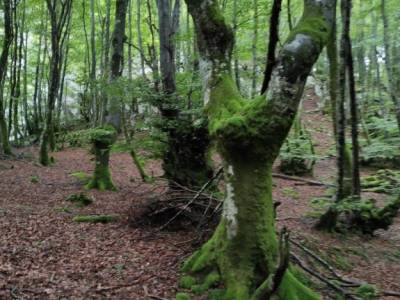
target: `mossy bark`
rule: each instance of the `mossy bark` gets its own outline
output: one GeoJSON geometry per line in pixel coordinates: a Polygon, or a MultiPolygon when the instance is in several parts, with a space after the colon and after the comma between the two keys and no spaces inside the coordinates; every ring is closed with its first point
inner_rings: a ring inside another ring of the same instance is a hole
{"type": "MultiPolygon", "coordinates": [[[[211,274],[217,272],[221,276],[218,281],[222,281],[226,288],[223,299],[251,299],[254,292],[272,271],[278,258],[278,244],[275,232],[274,215],[272,196],[272,188],[271,165],[266,161],[260,161],[249,151],[244,155],[249,159],[244,162],[243,157],[229,157],[227,169],[227,195],[225,200],[223,217],[213,237],[197,252],[188,260],[184,266],[183,270],[191,274],[211,274]]],[[[321,299],[299,282],[288,270],[279,289],[272,295],[277,299],[321,299]],[[308,297],[302,298],[302,294],[308,297]]],[[[200,292],[211,287],[217,282],[200,281],[195,280],[190,287],[194,291],[200,292]]],[[[203,275],[203,280],[208,277],[203,275]]]]}
{"type": "Polygon", "coordinates": [[[92,151],[94,152],[95,158],[95,168],[94,173],[92,178],[89,182],[86,187],[89,189],[97,189],[101,191],[110,190],[116,190],[111,178],[109,167],[109,163],[110,151],[112,146],[116,139],[117,134],[115,130],[111,127],[106,129],[94,129],[91,138],[93,145],[92,151]]]}
{"type": "Polygon", "coordinates": [[[12,153],[12,152],[8,137],[7,126],[4,117],[3,112],[1,107],[0,109],[0,135],[1,133],[0,139],[4,154],[9,155],[13,154],[12,153]]]}
{"type": "MultiPolygon", "coordinates": [[[[183,269],[193,280],[185,280],[186,288],[191,288],[194,293],[201,293],[221,283],[225,287],[218,299],[240,300],[247,299],[259,299],[258,288],[277,272],[277,266],[280,260],[280,253],[275,230],[274,209],[272,195],[272,166],[279,153],[280,149],[290,130],[296,115],[307,77],[327,41],[334,20],[332,12],[335,8],[332,0],[304,0],[305,7],[303,16],[288,38],[279,55],[267,93],[250,102],[242,98],[233,80],[230,68],[230,64],[233,42],[232,32],[225,22],[216,0],[185,0],[194,19],[201,58],[207,66],[204,79],[206,110],[209,117],[209,128],[211,136],[216,140],[225,168],[226,194],[221,222],[210,240],[186,262],[183,269]]],[[[312,300],[321,298],[300,282],[288,268],[274,290],[268,291],[268,299],[293,300],[312,300]]]]}
{"type": "Polygon", "coordinates": [[[213,170],[211,166],[211,161],[208,156],[208,150],[210,143],[210,138],[208,133],[207,122],[202,121],[195,125],[189,118],[178,117],[175,121],[177,125],[167,130],[168,146],[164,154],[163,161],[163,168],[165,173],[165,177],[170,181],[172,186],[176,183],[183,186],[197,189],[204,185],[213,175],[213,170]]]}

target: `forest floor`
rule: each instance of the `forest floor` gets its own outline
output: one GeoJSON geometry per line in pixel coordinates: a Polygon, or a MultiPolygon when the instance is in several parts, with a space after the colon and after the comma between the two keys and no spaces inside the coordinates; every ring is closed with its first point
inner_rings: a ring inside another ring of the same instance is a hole
{"type": "MultiPolygon", "coordinates": [[[[153,185],[140,183],[139,176],[128,153],[113,153],[110,163],[114,181],[118,188],[116,192],[86,191],[94,200],[93,204],[83,208],[75,207],[65,199],[70,195],[84,191],[83,185],[70,174],[80,171],[91,174],[94,165],[86,149],[67,149],[54,154],[56,162],[52,167],[40,167],[35,161],[34,156],[38,150],[34,148],[23,148],[24,158],[0,161],[0,299],[173,299],[177,291],[180,265],[196,248],[191,242],[196,236],[196,231],[160,232],[150,229],[132,228],[127,221],[133,204],[144,199],[156,191],[153,185]],[[85,214],[111,214],[121,216],[117,222],[105,224],[76,223],[72,220],[74,216],[85,214]]],[[[332,234],[320,232],[313,229],[316,220],[311,200],[326,194],[327,187],[310,185],[304,182],[275,178],[274,198],[282,203],[278,210],[278,227],[286,226],[290,230],[292,238],[316,252],[346,277],[366,281],[384,289],[400,291],[400,216],[388,231],[377,232],[372,238],[355,234],[332,234]]],[[[303,112],[305,124],[316,142],[317,154],[325,156],[316,163],[313,180],[332,182],[335,176],[334,158],[328,155],[333,145],[330,118],[317,110],[314,95],[306,95],[303,112]]],[[[152,161],[146,164],[146,170],[160,176],[160,162],[152,161]]],[[[315,287],[327,295],[327,288],[321,285],[315,287]]]]}

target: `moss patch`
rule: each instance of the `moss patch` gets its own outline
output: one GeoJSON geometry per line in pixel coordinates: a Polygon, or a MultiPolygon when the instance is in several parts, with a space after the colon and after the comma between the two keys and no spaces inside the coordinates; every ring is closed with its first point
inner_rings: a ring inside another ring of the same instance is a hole
{"type": "Polygon", "coordinates": [[[108,223],[115,222],[117,221],[119,217],[115,215],[78,215],[80,216],[75,216],[73,219],[74,222],[83,223],[108,223]]]}
{"type": "Polygon", "coordinates": [[[79,193],[81,194],[73,194],[68,196],[66,200],[71,202],[75,204],[80,207],[88,206],[89,205],[93,203],[93,201],[90,197],[83,193],[79,193]]]}

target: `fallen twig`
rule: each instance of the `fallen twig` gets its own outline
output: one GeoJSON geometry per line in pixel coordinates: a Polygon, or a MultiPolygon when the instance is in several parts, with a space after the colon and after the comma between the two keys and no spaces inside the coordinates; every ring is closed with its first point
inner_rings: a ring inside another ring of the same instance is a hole
{"type": "Polygon", "coordinates": [[[198,199],[207,188],[211,185],[213,181],[219,177],[223,172],[223,168],[220,168],[210,180],[206,183],[203,186],[189,202],[180,210],[167,222],[158,229],[160,231],[164,229],[180,215],[194,202],[198,199]]]}
{"type": "Polygon", "coordinates": [[[291,176],[278,173],[273,173],[272,176],[278,178],[294,181],[298,181],[306,183],[312,185],[318,186],[322,186],[335,187],[335,185],[331,184],[325,183],[318,181],[307,179],[295,176],[291,176]]]}

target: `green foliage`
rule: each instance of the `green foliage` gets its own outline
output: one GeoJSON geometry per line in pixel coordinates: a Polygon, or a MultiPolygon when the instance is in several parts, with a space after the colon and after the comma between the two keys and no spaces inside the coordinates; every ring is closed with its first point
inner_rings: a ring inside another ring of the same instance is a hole
{"type": "Polygon", "coordinates": [[[196,279],[194,277],[186,275],[187,276],[183,276],[180,280],[179,285],[181,288],[189,289],[194,285],[196,284],[196,279]]]}
{"type": "Polygon", "coordinates": [[[68,207],[59,207],[54,210],[57,212],[71,214],[72,212],[72,210],[68,207]]]}
{"type": "Polygon", "coordinates": [[[383,167],[389,165],[400,166],[400,148],[396,145],[400,145],[400,138],[396,121],[393,119],[380,118],[376,117],[370,117],[366,126],[369,134],[369,140],[365,139],[360,139],[362,148],[361,157],[363,163],[366,164],[383,167]]]}
{"type": "Polygon", "coordinates": [[[108,223],[115,222],[117,221],[119,217],[116,215],[77,215],[79,216],[75,216],[73,219],[74,222],[83,223],[108,223]]]}
{"type": "Polygon", "coordinates": [[[79,182],[83,184],[87,184],[90,181],[91,177],[90,175],[85,172],[81,171],[77,171],[70,174],[70,176],[76,178],[79,182]]]}
{"type": "Polygon", "coordinates": [[[35,183],[35,184],[40,182],[40,178],[38,176],[34,175],[30,177],[30,179],[31,183],[35,183]]]}
{"type": "Polygon", "coordinates": [[[372,300],[377,299],[377,298],[379,295],[379,290],[376,286],[367,284],[364,284],[362,285],[356,289],[356,294],[362,298],[360,299],[367,300],[372,300]]]}
{"type": "Polygon", "coordinates": [[[391,170],[387,169],[377,170],[376,174],[368,176],[363,177],[361,182],[363,187],[365,191],[393,194],[399,194],[400,190],[400,171],[391,170]]]}
{"type": "Polygon", "coordinates": [[[66,200],[71,202],[78,206],[78,207],[82,207],[87,206],[93,203],[93,201],[90,197],[83,193],[79,193],[81,194],[73,194],[68,196],[66,200]]]}
{"type": "Polygon", "coordinates": [[[65,137],[65,142],[71,147],[80,147],[87,146],[90,142],[90,130],[86,129],[82,130],[80,130],[69,132],[65,137]]]}
{"type": "Polygon", "coordinates": [[[395,218],[400,207],[400,197],[396,197],[389,200],[384,207],[381,208],[377,207],[373,199],[362,199],[349,197],[336,204],[334,206],[338,214],[344,214],[348,216],[350,221],[350,228],[355,230],[360,231],[364,234],[372,234],[379,229],[387,229],[393,223],[393,219],[395,218]]]}
{"type": "Polygon", "coordinates": [[[313,143],[310,135],[303,127],[296,130],[289,135],[282,147],[280,151],[280,163],[279,167],[282,172],[289,175],[301,175],[308,174],[312,173],[313,167],[318,157],[315,153],[313,143]]]}
{"type": "Polygon", "coordinates": [[[191,300],[191,298],[188,294],[184,293],[177,293],[176,296],[176,300],[191,300]]]}
{"type": "Polygon", "coordinates": [[[282,194],[286,197],[291,198],[295,200],[299,198],[299,193],[295,189],[290,187],[286,187],[281,190],[282,194]]]}

